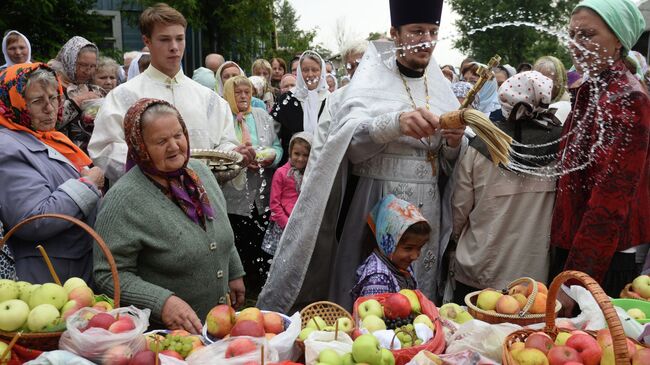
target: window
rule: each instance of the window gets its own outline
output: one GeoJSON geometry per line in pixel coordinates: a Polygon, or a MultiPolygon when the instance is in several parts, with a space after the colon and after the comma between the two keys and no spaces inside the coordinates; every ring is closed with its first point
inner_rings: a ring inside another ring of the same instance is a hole
{"type": "Polygon", "coordinates": [[[92,12],[98,16],[97,31],[103,39],[97,45],[100,50],[105,49],[116,49],[123,50],[122,37],[121,16],[119,11],[103,10],[93,10],[92,12]]]}

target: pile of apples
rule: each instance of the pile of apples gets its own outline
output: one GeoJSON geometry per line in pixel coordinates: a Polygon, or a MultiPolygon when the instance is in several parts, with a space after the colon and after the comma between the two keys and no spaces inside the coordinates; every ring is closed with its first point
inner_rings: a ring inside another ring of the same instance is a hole
{"type": "MultiPolygon", "coordinates": [[[[614,365],[615,363],[612,338],[608,328],[598,331],[595,338],[583,331],[575,330],[568,332],[559,332],[554,342],[545,332],[535,332],[528,336],[524,342],[516,342],[510,345],[510,353],[515,361],[522,365],[614,365]]],[[[650,365],[650,349],[635,344],[627,338],[627,347],[629,359],[633,365],[650,365]]]]}
{"type": "MultiPolygon", "coordinates": [[[[479,294],[476,303],[477,307],[488,312],[511,315],[516,314],[522,311],[533,291],[533,285],[520,284],[511,288],[506,292],[497,291],[493,289],[484,289],[479,294]]],[[[526,313],[533,314],[544,314],[546,310],[546,301],[548,292],[547,288],[543,283],[537,282],[537,293],[533,303],[526,313]]]]}
{"type": "Polygon", "coordinates": [[[407,348],[421,344],[421,340],[416,337],[413,328],[414,325],[420,323],[427,326],[435,333],[435,327],[431,319],[426,314],[421,314],[421,305],[416,293],[412,290],[404,289],[397,293],[393,293],[385,298],[383,305],[378,301],[374,299],[367,300],[359,304],[358,311],[361,321],[361,327],[366,329],[371,333],[376,331],[389,329],[396,330],[402,348],[407,348]]]}
{"type": "Polygon", "coordinates": [[[629,296],[633,298],[633,299],[650,300],[650,276],[646,275],[640,275],[632,281],[630,288],[628,292],[629,296]]]}
{"type": "Polygon", "coordinates": [[[337,319],[334,325],[329,325],[319,316],[315,316],[308,321],[305,327],[301,331],[298,338],[303,341],[307,339],[311,333],[318,330],[332,332],[336,330],[341,331],[351,336],[354,329],[352,321],[346,317],[341,317],[337,319]]]}
{"type": "Polygon", "coordinates": [[[469,312],[468,312],[456,303],[446,303],[440,307],[439,312],[441,317],[452,321],[458,324],[462,324],[470,320],[474,319],[469,312]]]}
{"type": "Polygon", "coordinates": [[[33,284],[23,281],[16,281],[4,279],[0,280],[0,331],[11,332],[19,330],[26,330],[30,332],[46,332],[59,331],[65,328],[65,319],[83,307],[92,307],[102,311],[112,310],[111,304],[105,301],[95,302],[95,296],[93,292],[82,279],[74,277],[67,280],[63,286],[54,283],[38,284],[33,284]]]}
{"type": "Polygon", "coordinates": [[[377,338],[369,334],[364,334],[355,339],[352,346],[352,352],[340,355],[333,350],[329,349],[324,350],[319,353],[318,361],[317,365],[352,365],[356,364],[379,365],[395,365],[395,358],[391,351],[381,347],[377,338]]]}
{"type": "Polygon", "coordinates": [[[265,337],[270,339],[285,330],[283,318],[279,314],[272,312],[263,313],[257,308],[247,308],[238,313],[235,312],[233,308],[225,304],[221,304],[211,309],[206,318],[207,332],[210,336],[220,339],[237,336],[265,337]]]}

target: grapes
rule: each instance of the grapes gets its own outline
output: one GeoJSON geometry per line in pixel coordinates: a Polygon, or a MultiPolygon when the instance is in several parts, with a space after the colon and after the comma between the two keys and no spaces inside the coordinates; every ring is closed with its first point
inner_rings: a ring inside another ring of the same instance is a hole
{"type": "Polygon", "coordinates": [[[178,352],[183,358],[187,357],[194,347],[194,343],[195,339],[193,339],[194,336],[168,335],[167,335],[161,343],[162,349],[167,350],[172,350],[178,352]]]}

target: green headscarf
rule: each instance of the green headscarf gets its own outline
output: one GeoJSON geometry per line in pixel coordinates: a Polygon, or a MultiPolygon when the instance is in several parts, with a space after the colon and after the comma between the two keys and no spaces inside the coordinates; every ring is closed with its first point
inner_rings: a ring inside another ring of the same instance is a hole
{"type": "Polygon", "coordinates": [[[612,30],[622,44],[625,50],[630,51],[645,29],[645,21],[640,11],[632,1],[628,0],[583,0],[574,8],[574,12],[581,7],[586,7],[596,12],[612,30]]]}

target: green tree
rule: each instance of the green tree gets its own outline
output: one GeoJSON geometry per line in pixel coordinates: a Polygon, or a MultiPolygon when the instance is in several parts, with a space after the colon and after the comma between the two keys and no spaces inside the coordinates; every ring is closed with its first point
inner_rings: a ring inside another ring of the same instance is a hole
{"type": "Polygon", "coordinates": [[[450,0],[451,8],[460,15],[455,24],[459,30],[460,38],[454,43],[457,48],[481,62],[487,62],[497,52],[502,58],[502,64],[510,64],[516,66],[523,62],[533,62],[536,58],[546,55],[554,55],[569,64],[570,60],[566,47],[559,42],[557,37],[530,27],[518,26],[495,27],[483,31],[471,32],[475,30],[493,24],[517,21],[528,21],[539,24],[545,29],[555,32],[565,29],[570,17],[570,12],[579,0],[450,0]]]}
{"type": "Polygon", "coordinates": [[[275,0],[275,8],[274,16],[277,38],[277,48],[272,51],[272,56],[284,58],[288,62],[294,57],[313,47],[313,41],[316,34],[314,30],[304,31],[299,29],[297,25],[299,18],[296,14],[295,10],[288,0],[275,0]]]}
{"type": "Polygon", "coordinates": [[[1,0],[0,5],[0,29],[5,30],[15,29],[21,32],[30,40],[32,51],[32,56],[34,60],[46,61],[55,57],[63,44],[73,36],[79,35],[97,43],[100,39],[100,24],[105,24],[98,20],[99,15],[94,14],[90,11],[96,1],[92,0],[1,0]]]}

